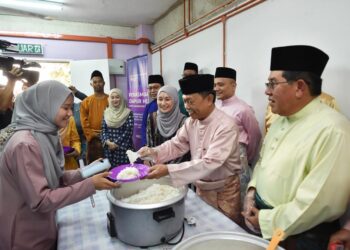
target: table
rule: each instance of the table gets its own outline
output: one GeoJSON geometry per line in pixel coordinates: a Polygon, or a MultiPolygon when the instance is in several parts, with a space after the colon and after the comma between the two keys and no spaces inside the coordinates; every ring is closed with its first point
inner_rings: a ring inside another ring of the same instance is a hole
{"type": "MultiPolygon", "coordinates": [[[[106,196],[106,191],[98,191],[94,196],[96,206],[93,209],[89,198],[77,203],[58,210],[57,215],[57,221],[59,233],[58,238],[58,250],[92,250],[141,249],[125,244],[116,238],[111,238],[108,233],[107,228],[107,220],[106,213],[109,212],[109,202],[106,196]]],[[[185,218],[194,217],[196,221],[196,226],[190,226],[185,223],[185,232],[183,240],[194,235],[205,232],[216,231],[223,231],[246,232],[227,217],[212,207],[207,204],[190,189],[185,200],[185,218]]],[[[150,249],[170,249],[174,246],[165,245],[149,248],[150,249]]]]}

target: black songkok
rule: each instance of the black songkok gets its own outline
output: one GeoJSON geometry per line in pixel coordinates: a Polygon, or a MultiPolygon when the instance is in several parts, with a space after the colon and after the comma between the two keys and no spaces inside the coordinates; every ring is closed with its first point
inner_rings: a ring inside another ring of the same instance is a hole
{"type": "Polygon", "coordinates": [[[214,85],[214,76],[210,74],[200,74],[198,75],[192,75],[185,78],[179,80],[179,83],[182,93],[186,95],[196,93],[208,91],[213,91],[214,85]]]}
{"type": "Polygon", "coordinates": [[[311,46],[303,45],[295,45],[293,46],[277,47],[272,49],[270,70],[272,71],[276,70],[291,71],[299,71],[310,72],[315,74],[320,77],[329,59],[328,55],[319,49],[311,46]]]}
{"type": "Polygon", "coordinates": [[[103,80],[103,76],[101,72],[97,70],[94,70],[91,75],[90,81],[93,77],[101,77],[103,80]]]}
{"type": "Polygon", "coordinates": [[[149,75],[148,80],[148,84],[158,83],[159,84],[163,86],[164,86],[164,81],[162,76],[160,75],[149,75]]]}
{"type": "Polygon", "coordinates": [[[184,66],[184,70],[192,70],[196,71],[197,74],[198,72],[198,68],[197,64],[190,62],[186,62],[184,66]]]}
{"type": "Polygon", "coordinates": [[[217,67],[216,70],[215,74],[215,78],[230,78],[236,80],[236,71],[234,69],[226,67],[217,67]]]}

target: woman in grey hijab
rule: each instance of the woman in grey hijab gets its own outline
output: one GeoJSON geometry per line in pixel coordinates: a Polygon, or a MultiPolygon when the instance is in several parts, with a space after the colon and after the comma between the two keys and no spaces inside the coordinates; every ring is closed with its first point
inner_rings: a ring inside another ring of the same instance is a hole
{"type": "Polygon", "coordinates": [[[64,158],[63,150],[58,134],[58,130],[67,126],[69,118],[72,114],[73,95],[67,87],[56,81],[44,81],[30,88],[21,94],[16,101],[14,120],[14,133],[6,144],[0,159],[0,220],[2,225],[0,229],[0,249],[33,249],[44,250],[56,248],[57,233],[55,215],[57,209],[84,199],[95,193],[95,190],[114,188],[120,186],[105,179],[108,173],[99,174],[83,180],[78,170],[63,172],[64,158]]]}
{"type": "MultiPolygon", "coordinates": [[[[153,147],[157,146],[170,139],[175,135],[177,131],[183,124],[187,117],[180,112],[178,96],[176,88],[169,86],[164,86],[159,89],[157,97],[158,112],[153,116],[149,116],[148,124],[147,128],[154,127],[153,131],[152,129],[147,129],[147,143],[149,147],[153,147]]],[[[179,163],[185,161],[190,160],[190,155],[186,153],[186,155],[178,159],[171,161],[171,163],[179,163]]]]}

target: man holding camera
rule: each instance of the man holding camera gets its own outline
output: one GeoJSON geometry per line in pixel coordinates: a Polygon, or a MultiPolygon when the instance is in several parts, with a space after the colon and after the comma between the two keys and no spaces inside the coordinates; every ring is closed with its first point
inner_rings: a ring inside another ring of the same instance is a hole
{"type": "MultiPolygon", "coordinates": [[[[40,68],[40,64],[33,62],[29,62],[29,63],[24,60],[19,60],[12,57],[3,56],[0,54],[0,68],[3,72],[4,76],[6,76],[8,80],[7,84],[2,88],[0,86],[0,129],[7,127],[11,122],[14,105],[13,101],[14,97],[13,93],[15,85],[18,80],[22,80],[23,83],[22,90],[24,90],[37,82],[39,78],[39,71],[26,70],[26,68],[36,67],[40,68]],[[15,64],[20,66],[14,67],[15,64]]],[[[0,40],[0,52],[2,51],[19,52],[11,47],[16,44],[4,40],[0,40]]]]}
{"type": "Polygon", "coordinates": [[[8,79],[8,81],[6,85],[3,89],[0,89],[0,111],[6,111],[12,104],[13,96],[13,92],[15,85],[16,82],[23,73],[21,69],[16,67],[12,67],[11,71],[5,71],[4,74],[8,79]]]}
{"type": "Polygon", "coordinates": [[[13,92],[15,85],[16,81],[20,79],[20,77],[23,73],[21,69],[16,67],[12,67],[11,71],[4,71],[4,75],[8,77],[8,81],[6,85],[3,89],[0,89],[0,129],[1,129],[5,127],[9,124],[11,123],[13,104],[13,92]]]}

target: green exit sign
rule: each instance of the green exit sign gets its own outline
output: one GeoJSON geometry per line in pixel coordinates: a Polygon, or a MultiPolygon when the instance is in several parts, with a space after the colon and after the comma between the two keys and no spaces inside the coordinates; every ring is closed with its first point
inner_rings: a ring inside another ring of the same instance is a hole
{"type": "Polygon", "coordinates": [[[18,43],[17,46],[18,50],[18,54],[28,54],[39,55],[43,55],[43,46],[40,44],[24,44],[18,43]]]}

